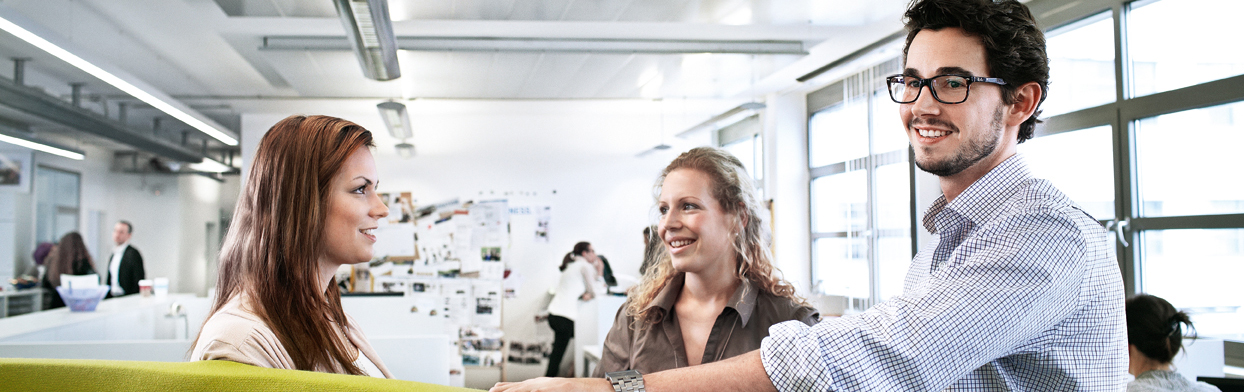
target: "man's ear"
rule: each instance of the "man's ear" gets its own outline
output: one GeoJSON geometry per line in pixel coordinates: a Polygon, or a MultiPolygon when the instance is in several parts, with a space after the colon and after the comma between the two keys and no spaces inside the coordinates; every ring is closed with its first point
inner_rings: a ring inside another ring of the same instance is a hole
{"type": "Polygon", "coordinates": [[[1039,84],[1035,82],[1030,82],[1017,87],[1015,94],[1015,102],[1009,105],[1010,109],[1006,119],[1007,126],[1018,126],[1033,115],[1042,99],[1043,92],[1039,84]]]}

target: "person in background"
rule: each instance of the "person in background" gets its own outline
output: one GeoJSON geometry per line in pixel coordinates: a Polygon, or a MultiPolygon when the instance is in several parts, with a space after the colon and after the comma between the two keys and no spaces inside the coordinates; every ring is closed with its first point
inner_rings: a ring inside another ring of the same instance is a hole
{"type": "Polygon", "coordinates": [[[651,266],[656,263],[663,243],[657,238],[654,235],[655,230],[653,230],[652,226],[646,226],[643,230],[644,250],[643,259],[640,268],[640,273],[641,277],[646,275],[647,271],[651,270],[651,266]]]}
{"type": "Polygon", "coordinates": [[[561,272],[555,293],[548,307],[548,322],[554,333],[554,342],[546,371],[546,377],[555,377],[559,375],[562,359],[566,351],[570,339],[574,337],[574,323],[578,314],[578,302],[583,301],[590,301],[603,292],[598,281],[603,269],[591,244],[587,242],[579,242],[574,246],[572,251],[564,256],[559,268],[561,272]]]}
{"type": "Polygon", "coordinates": [[[190,360],[226,360],[264,367],[393,378],[354,321],[344,313],[334,275],[341,265],[365,263],[373,259],[374,230],[389,211],[375,191],[379,180],[371,149],[374,145],[371,133],[357,124],[329,116],[292,116],[278,122],[262,137],[240,196],[220,256],[216,299],[195,342],[190,360]]]}
{"type": "Polygon", "coordinates": [[[32,278],[37,282],[41,280],[46,272],[45,260],[55,246],[53,243],[43,242],[38,244],[36,248],[32,253],[32,258],[33,262],[21,276],[28,276],[32,278]]]}
{"type": "Polygon", "coordinates": [[[57,244],[55,250],[50,252],[46,260],[47,266],[47,271],[42,281],[42,286],[48,291],[44,294],[50,299],[44,301],[46,305],[44,310],[60,308],[65,306],[65,302],[56,290],[61,284],[61,275],[86,275],[96,273],[95,265],[80,234],[76,232],[69,232],[63,236],[57,244]]]}
{"type": "Polygon", "coordinates": [[[108,297],[117,297],[139,293],[139,281],[145,278],[145,270],[142,257],[139,251],[129,244],[133,232],[132,223],[123,220],[117,222],[114,226],[113,239],[117,246],[108,260],[110,260],[105,281],[111,288],[108,297]]]}
{"type": "Polygon", "coordinates": [[[607,258],[603,255],[598,255],[597,257],[599,261],[598,266],[599,264],[601,276],[607,288],[611,288],[617,286],[618,284],[617,280],[609,263],[607,258]]]}
{"type": "Polygon", "coordinates": [[[1145,294],[1138,294],[1128,299],[1125,304],[1128,335],[1129,361],[1128,372],[1136,377],[1127,387],[1127,392],[1219,392],[1218,388],[1206,383],[1193,381],[1172,370],[1171,364],[1175,356],[1182,349],[1182,341],[1185,336],[1195,338],[1195,331],[1188,315],[1172,306],[1169,302],[1159,297],[1145,294]],[[1190,335],[1184,331],[1193,330],[1190,335]]]}

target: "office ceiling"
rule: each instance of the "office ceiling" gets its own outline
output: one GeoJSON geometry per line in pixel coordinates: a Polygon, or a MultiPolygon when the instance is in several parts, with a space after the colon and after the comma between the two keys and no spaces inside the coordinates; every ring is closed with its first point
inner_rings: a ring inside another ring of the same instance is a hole
{"type": "MultiPolygon", "coordinates": [[[[7,0],[1,4],[100,59],[107,61],[236,132],[240,113],[302,112],[310,105],[354,107],[374,113],[374,104],[387,99],[602,101],[663,99],[693,101],[691,124],[771,92],[798,87],[794,79],[898,30],[905,0],[453,0],[439,1],[391,0],[389,5],[396,35],[423,49],[400,51],[401,78],[383,83],[365,78],[352,51],[333,49],[307,49],[273,44],[292,39],[343,43],[344,31],[331,0],[7,0]],[[787,45],[783,51],[754,50],[750,53],[660,53],[651,46],[678,44],[709,50],[722,43],[736,46],[720,50],[737,52],[772,43],[787,45]],[[550,40],[579,45],[571,51],[547,49],[550,40]],[[494,47],[498,41],[511,46],[494,47]]],[[[85,82],[86,106],[114,117],[124,94],[0,31],[0,58],[30,57],[26,83],[67,98],[71,82],[85,82]]],[[[137,103],[130,108],[128,122],[147,129],[159,112],[137,103]]],[[[0,61],[0,76],[9,76],[4,64],[0,61]]],[[[194,131],[190,139],[207,139],[194,131]]],[[[179,138],[175,130],[164,137],[179,138]]]]}

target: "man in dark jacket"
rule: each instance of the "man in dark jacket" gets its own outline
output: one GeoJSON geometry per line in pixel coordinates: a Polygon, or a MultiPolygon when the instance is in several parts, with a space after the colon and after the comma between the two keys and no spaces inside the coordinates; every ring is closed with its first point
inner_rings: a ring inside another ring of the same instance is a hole
{"type": "Polygon", "coordinates": [[[113,238],[117,246],[109,260],[106,282],[112,287],[107,297],[116,297],[133,294],[139,292],[139,280],[145,279],[145,271],[141,254],[129,242],[132,235],[132,223],[122,220],[114,226],[113,238]]]}

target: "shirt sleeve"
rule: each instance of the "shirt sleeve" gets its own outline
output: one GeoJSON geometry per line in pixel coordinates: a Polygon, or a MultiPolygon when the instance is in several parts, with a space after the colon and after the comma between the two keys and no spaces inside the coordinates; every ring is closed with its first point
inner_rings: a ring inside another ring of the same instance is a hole
{"type": "Polygon", "coordinates": [[[594,296],[599,294],[595,282],[595,267],[589,263],[585,262],[580,264],[580,271],[583,278],[586,292],[591,292],[594,296]]]}
{"type": "Polygon", "coordinates": [[[773,326],[761,349],[763,366],[779,391],[814,390],[941,390],[990,361],[1040,345],[1034,338],[1071,314],[1076,309],[1080,284],[1086,274],[1086,240],[1074,222],[1054,214],[1033,214],[1006,217],[964,240],[945,261],[927,277],[905,289],[903,294],[855,315],[824,321],[811,327],[801,322],[787,322],[773,326]]]}
{"type": "Polygon", "coordinates": [[[631,318],[624,314],[630,302],[622,305],[615,316],[615,321],[608,333],[603,345],[602,356],[593,373],[593,377],[604,377],[605,373],[627,370],[632,348],[631,325],[631,318]]]}

